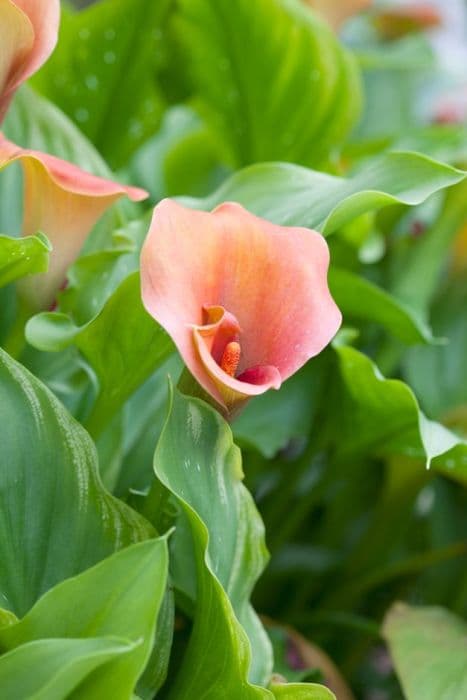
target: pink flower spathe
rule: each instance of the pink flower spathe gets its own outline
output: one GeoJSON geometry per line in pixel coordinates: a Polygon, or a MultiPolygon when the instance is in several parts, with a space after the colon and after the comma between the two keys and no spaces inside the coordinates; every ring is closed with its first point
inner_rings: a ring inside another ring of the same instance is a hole
{"type": "Polygon", "coordinates": [[[341,324],[341,314],[330,294],[327,283],[329,252],[326,242],[319,233],[305,228],[278,226],[253,215],[237,204],[225,203],[208,213],[188,209],[171,200],[164,200],[155,208],[151,226],[141,254],[142,296],[146,309],[165,329],[173,339],[186,365],[199,384],[216,400],[227,414],[232,414],[246,400],[271,388],[278,389],[283,382],[329,343],[341,324]]]}

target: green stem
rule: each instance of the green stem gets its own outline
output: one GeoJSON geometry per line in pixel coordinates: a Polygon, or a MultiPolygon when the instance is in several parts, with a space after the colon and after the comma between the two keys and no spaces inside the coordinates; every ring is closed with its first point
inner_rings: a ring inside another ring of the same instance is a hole
{"type": "Polygon", "coordinates": [[[34,313],[34,311],[17,297],[17,312],[14,320],[8,331],[7,335],[3,343],[4,350],[13,358],[18,359],[21,355],[26,346],[25,329],[26,323],[34,313]]]}

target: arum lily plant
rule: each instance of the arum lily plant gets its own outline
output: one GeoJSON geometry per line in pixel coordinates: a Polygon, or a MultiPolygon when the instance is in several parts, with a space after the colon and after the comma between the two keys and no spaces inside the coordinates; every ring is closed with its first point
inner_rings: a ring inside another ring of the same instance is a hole
{"type": "Polygon", "coordinates": [[[467,139],[461,111],[455,121],[437,119],[436,108],[466,75],[451,75],[427,46],[441,45],[437,31],[448,31],[446,8],[428,9],[428,2],[378,6],[368,0],[93,0],[0,0],[0,700],[370,700],[465,700],[467,656],[465,649],[467,492],[467,342],[465,261],[467,139]]]}

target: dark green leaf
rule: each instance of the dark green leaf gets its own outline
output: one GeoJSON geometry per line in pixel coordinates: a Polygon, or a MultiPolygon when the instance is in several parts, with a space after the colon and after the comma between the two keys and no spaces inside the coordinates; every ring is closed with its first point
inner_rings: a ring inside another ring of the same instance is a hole
{"type": "Polygon", "coordinates": [[[24,614],[43,593],[60,581],[76,574],[117,550],[132,543],[152,536],[154,530],[141,516],[105,491],[98,476],[96,450],[87,433],[67,412],[51,392],[46,388],[22,366],[0,350],[0,423],[3,427],[0,482],[0,603],[20,615],[24,614]]]}

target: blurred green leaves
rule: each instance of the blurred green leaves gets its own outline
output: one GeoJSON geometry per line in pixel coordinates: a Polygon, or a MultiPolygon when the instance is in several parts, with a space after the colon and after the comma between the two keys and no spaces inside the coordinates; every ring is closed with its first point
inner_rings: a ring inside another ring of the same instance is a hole
{"type": "Polygon", "coordinates": [[[354,124],[359,113],[361,100],[359,74],[353,57],[338,42],[329,26],[297,0],[239,0],[233,4],[230,0],[181,0],[176,22],[182,44],[188,58],[194,91],[194,103],[217,136],[219,146],[230,165],[237,167],[260,161],[282,160],[309,165],[321,163],[336,151],[354,124]]]}
{"type": "Polygon", "coordinates": [[[164,58],[163,29],[172,0],[158,0],[154,3],[143,0],[105,0],[77,13],[67,13],[62,17],[59,44],[51,58],[33,81],[34,85],[73,119],[113,167],[121,166],[138,146],[158,128],[165,102],[155,79],[164,58]]]}

